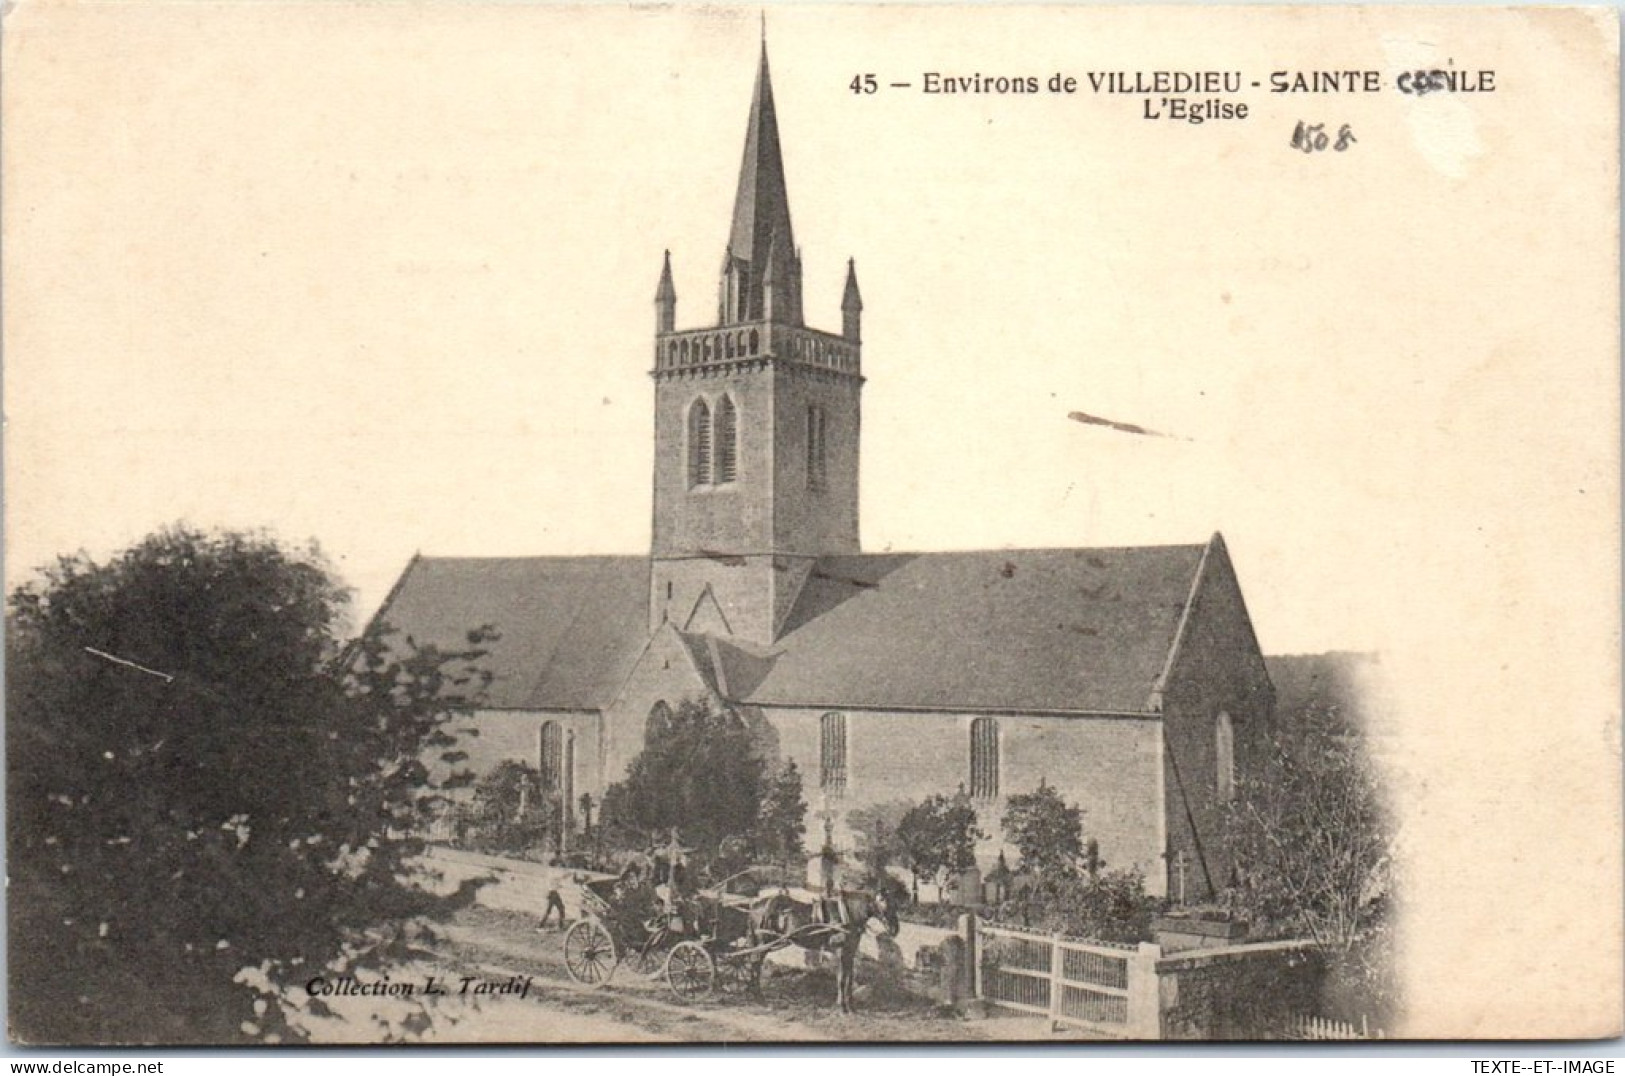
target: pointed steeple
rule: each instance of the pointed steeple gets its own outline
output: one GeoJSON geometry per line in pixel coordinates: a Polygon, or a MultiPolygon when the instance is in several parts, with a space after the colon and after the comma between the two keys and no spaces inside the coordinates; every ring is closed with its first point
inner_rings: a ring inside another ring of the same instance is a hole
{"type": "Polygon", "coordinates": [[[800,323],[799,279],[795,279],[795,247],[766,48],[764,39],[750,113],[728,247],[730,272],[739,274],[731,282],[724,278],[724,320],[732,323],[765,317],[762,288],[776,241],[785,263],[775,267],[775,285],[781,290],[774,303],[777,320],[800,323]],[[787,271],[793,279],[784,279],[787,271]]]}
{"type": "Polygon", "coordinates": [[[855,271],[855,259],[849,258],[848,269],[841,307],[843,315],[843,336],[854,343],[861,342],[861,313],[863,306],[855,271]]]}

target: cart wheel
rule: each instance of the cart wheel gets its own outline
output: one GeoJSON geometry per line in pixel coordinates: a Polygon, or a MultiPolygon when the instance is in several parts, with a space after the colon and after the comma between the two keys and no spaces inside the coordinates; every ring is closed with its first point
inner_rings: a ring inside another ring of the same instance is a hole
{"type": "Polygon", "coordinates": [[[753,994],[759,990],[764,957],[760,954],[724,958],[719,969],[719,986],[723,993],[733,995],[753,994]]]}
{"type": "Polygon", "coordinates": [[[704,946],[695,941],[684,941],[672,948],[666,960],[665,973],[669,986],[678,997],[685,1001],[701,1000],[709,996],[713,989],[716,978],[716,968],[712,956],[704,946]]]}
{"type": "Polygon", "coordinates": [[[603,923],[596,919],[588,918],[579,921],[571,926],[564,937],[563,950],[567,972],[574,981],[591,986],[600,986],[606,983],[613,974],[616,964],[616,953],[613,938],[603,923]]]}

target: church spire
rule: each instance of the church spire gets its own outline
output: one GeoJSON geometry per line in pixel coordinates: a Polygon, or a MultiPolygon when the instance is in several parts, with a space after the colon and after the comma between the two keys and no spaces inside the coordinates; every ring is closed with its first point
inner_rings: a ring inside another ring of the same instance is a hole
{"type": "Polygon", "coordinates": [[[792,324],[801,323],[800,282],[766,48],[764,39],[750,113],[728,247],[723,288],[723,321],[729,323],[768,318],[792,324]],[[767,314],[763,284],[777,245],[780,264],[773,267],[775,291],[772,315],[767,314]]]}

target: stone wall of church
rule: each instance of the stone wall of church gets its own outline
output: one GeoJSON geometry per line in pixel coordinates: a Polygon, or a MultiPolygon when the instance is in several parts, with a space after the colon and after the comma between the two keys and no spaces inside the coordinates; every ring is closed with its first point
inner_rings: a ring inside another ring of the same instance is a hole
{"type": "MultiPolygon", "coordinates": [[[[459,735],[457,749],[469,756],[460,766],[468,768],[478,777],[488,773],[504,760],[518,760],[540,770],[542,763],[543,729],[551,722],[558,727],[563,762],[572,764],[560,776],[575,798],[585,791],[594,791],[600,764],[600,716],[594,711],[552,712],[505,710],[486,710],[453,722],[452,729],[477,728],[478,735],[459,735]]],[[[435,762],[437,775],[447,772],[446,764],[435,762]]]]}
{"type": "Polygon", "coordinates": [[[769,375],[759,371],[737,375],[663,381],[656,383],[653,548],[655,556],[692,554],[704,551],[741,552],[772,549],[773,384],[769,375]],[[690,487],[688,461],[688,414],[695,401],[703,399],[714,415],[725,393],[733,402],[737,418],[737,474],[732,482],[690,487]]]}
{"type": "Polygon", "coordinates": [[[1222,794],[1220,714],[1229,716],[1235,775],[1240,780],[1259,762],[1268,742],[1273,693],[1249,623],[1238,584],[1222,545],[1214,546],[1164,694],[1163,710],[1169,751],[1166,780],[1172,893],[1179,896],[1178,863],[1185,864],[1185,896],[1196,901],[1229,884],[1233,868],[1226,847],[1226,797],[1222,794]]]}
{"type": "Polygon", "coordinates": [[[693,657],[673,627],[667,624],[655,632],[615,700],[604,712],[603,763],[600,787],[591,790],[596,798],[610,785],[623,779],[627,769],[644,747],[651,712],[661,703],[674,712],[686,699],[705,700],[714,696],[695,667],[693,657]]]}
{"type": "Polygon", "coordinates": [[[858,496],[859,489],[860,383],[825,371],[793,366],[779,371],[775,396],[774,467],[779,494],[774,503],[775,550],[809,555],[858,553],[859,549],[858,496]],[[809,480],[809,409],[815,407],[823,414],[823,476],[809,480]]]}
{"type": "MultiPolygon", "coordinates": [[[[981,828],[990,835],[977,850],[984,870],[992,867],[1002,849],[1014,865],[1015,852],[1004,843],[1000,822],[1008,795],[1033,791],[1041,779],[1083,810],[1084,835],[1097,841],[1107,868],[1137,868],[1145,875],[1148,891],[1162,895],[1164,832],[1160,721],[1154,719],[1035,715],[996,715],[998,754],[998,795],[976,801],[981,828]]],[[[846,711],[846,784],[841,792],[821,792],[821,740],[824,709],[765,708],[764,715],[776,734],[778,754],[794,758],[803,775],[809,808],[808,841],[821,840],[820,813],[826,806],[837,818],[837,843],[850,848],[854,838],[843,822],[845,813],[856,806],[918,801],[932,794],[952,794],[971,781],[971,727],[978,714],[846,711]]]]}

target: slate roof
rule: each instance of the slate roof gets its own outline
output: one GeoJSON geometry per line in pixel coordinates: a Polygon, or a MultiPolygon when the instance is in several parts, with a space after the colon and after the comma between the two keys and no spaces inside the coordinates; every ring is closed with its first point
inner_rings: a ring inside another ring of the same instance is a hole
{"type": "Polygon", "coordinates": [[[648,639],[649,561],[641,556],[465,558],[415,557],[376,618],[421,645],[465,647],[467,631],[489,624],[501,633],[482,662],[496,676],[486,699],[491,708],[553,710],[598,709],[608,703],[627,677],[648,639]]]}
{"type": "Polygon", "coordinates": [[[1104,549],[1043,549],[822,558],[799,598],[764,675],[753,685],[733,687],[750,703],[878,708],[987,709],[1111,712],[1143,712],[1171,650],[1205,548],[1203,545],[1104,549]]]}
{"type": "MultiPolygon", "coordinates": [[[[702,673],[731,701],[760,705],[1130,713],[1143,712],[1171,651],[1206,546],[1189,545],[1101,549],[1051,549],[821,557],[773,647],[757,649],[687,633],[684,637],[702,673]]],[[[489,699],[493,708],[596,709],[610,705],[648,640],[648,560],[643,557],[541,557],[512,559],[418,558],[413,561],[378,617],[422,643],[458,646],[467,630],[490,622],[503,633],[486,660],[497,677],[489,699]]]]}

